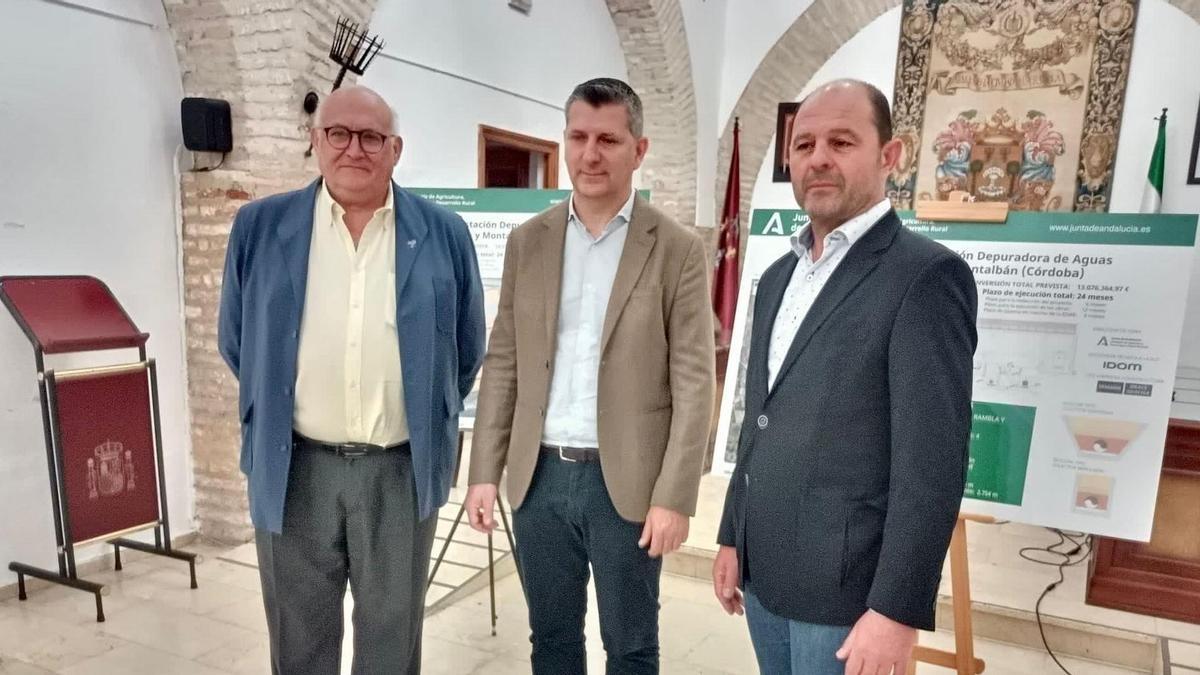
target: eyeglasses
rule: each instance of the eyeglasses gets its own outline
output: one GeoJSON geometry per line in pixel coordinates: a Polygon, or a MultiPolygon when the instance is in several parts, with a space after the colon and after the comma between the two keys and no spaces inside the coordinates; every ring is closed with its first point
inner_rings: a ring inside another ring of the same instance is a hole
{"type": "Polygon", "coordinates": [[[365,152],[372,154],[380,152],[389,136],[372,130],[352,130],[342,126],[331,126],[323,128],[327,140],[332,147],[339,150],[343,150],[349,147],[353,137],[358,136],[360,148],[365,152]]]}

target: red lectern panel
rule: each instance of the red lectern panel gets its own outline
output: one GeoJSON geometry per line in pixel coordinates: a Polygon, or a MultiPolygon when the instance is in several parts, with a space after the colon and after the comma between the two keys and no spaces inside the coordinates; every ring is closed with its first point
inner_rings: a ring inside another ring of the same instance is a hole
{"type": "Polygon", "coordinates": [[[68,519],[72,543],[76,544],[156,523],[159,519],[157,477],[147,369],[131,372],[56,379],[54,385],[68,519]]]}
{"type": "Polygon", "coordinates": [[[0,292],[24,326],[31,340],[36,340],[47,354],[143,346],[148,335],[139,331],[104,283],[94,277],[84,276],[70,276],[44,277],[0,277],[0,292]]]}

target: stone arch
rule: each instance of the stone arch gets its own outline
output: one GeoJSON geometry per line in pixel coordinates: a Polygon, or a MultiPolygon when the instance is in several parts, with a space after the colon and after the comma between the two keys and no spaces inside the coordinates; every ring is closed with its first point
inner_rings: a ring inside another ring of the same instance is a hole
{"type": "Polygon", "coordinates": [[[682,224],[690,226],[696,222],[696,167],[697,119],[690,56],[682,10],[678,0],[606,0],[620,39],[631,85],[643,100],[645,117],[645,135],[651,139],[651,149],[642,167],[643,184],[651,190],[654,203],[682,224]]]}
{"type": "MultiPolygon", "coordinates": [[[[759,169],[774,135],[778,102],[793,100],[822,65],[847,41],[881,15],[901,4],[900,0],[863,0],[853,3],[845,3],[838,0],[814,0],[777,42],[759,64],[733,109],[740,120],[740,160],[743,167],[751,167],[749,172],[743,170],[740,183],[742,224],[747,227],[750,201],[759,169]]],[[[716,194],[718,201],[724,195],[728,164],[732,148],[733,116],[724,127],[719,146],[716,194]]],[[[1166,0],[1169,4],[1181,10],[1200,23],[1200,0],[1166,0]]]]}

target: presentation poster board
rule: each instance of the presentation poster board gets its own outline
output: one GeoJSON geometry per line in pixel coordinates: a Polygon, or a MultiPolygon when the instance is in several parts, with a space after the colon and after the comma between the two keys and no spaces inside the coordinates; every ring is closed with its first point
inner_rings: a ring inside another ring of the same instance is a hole
{"type": "MultiPolygon", "coordinates": [[[[975,354],[970,459],[963,510],[1015,521],[1142,541],[1150,538],[1167,425],[1171,411],[1197,228],[1196,216],[1168,215],[1013,212],[1006,224],[974,224],[918,221],[908,212],[900,213],[905,226],[954,250],[972,267],[978,290],[978,347],[975,354]]],[[[790,251],[790,236],[808,221],[801,210],[754,210],[743,271],[729,364],[714,453],[714,472],[732,472],[742,420],[744,383],[751,327],[748,322],[760,275],[772,262],[790,251]]]]}

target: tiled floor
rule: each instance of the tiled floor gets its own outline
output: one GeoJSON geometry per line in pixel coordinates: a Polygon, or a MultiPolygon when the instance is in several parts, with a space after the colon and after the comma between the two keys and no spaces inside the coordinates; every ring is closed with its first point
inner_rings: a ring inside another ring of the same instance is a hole
{"type": "MultiPolygon", "coordinates": [[[[201,589],[189,591],[184,568],[174,561],[131,556],[124,571],[90,575],[108,585],[110,592],[105,601],[108,622],[95,624],[91,596],[65,588],[37,589],[24,604],[13,600],[0,603],[0,674],[62,673],[69,675],[255,674],[268,672],[266,634],[256,571],[221,559],[228,551],[198,546],[203,558],[197,567],[201,589]]],[[[424,644],[424,673],[437,675],[529,673],[526,610],[516,577],[509,575],[497,582],[498,635],[490,636],[487,589],[449,606],[427,619],[424,644]]],[[[664,673],[739,674],[755,672],[752,651],[743,620],[726,616],[712,600],[710,586],[698,580],[667,576],[663,580],[661,632],[664,673]]],[[[1056,672],[1044,653],[979,640],[977,654],[988,661],[989,675],[1026,675],[1056,672]]],[[[604,672],[595,611],[587,618],[590,672],[604,672]]],[[[1122,675],[1133,672],[1070,660],[1067,666],[1078,675],[1122,675]]],[[[927,634],[921,641],[941,647],[952,639],[946,634],[927,634]]],[[[922,666],[918,673],[932,675],[950,671],[922,666]]]]}
{"type": "MultiPolygon", "coordinates": [[[[0,674],[245,674],[269,672],[266,633],[253,546],[224,549],[192,545],[203,556],[197,568],[201,589],[189,591],[184,567],[177,562],[129,553],[124,571],[87,575],[109,586],[105,604],[108,622],[94,623],[94,603],[88,594],[58,587],[35,590],[27,602],[0,602],[0,674]]],[[[487,586],[431,615],[426,623],[423,673],[451,675],[529,673],[527,613],[515,574],[497,581],[498,635],[490,635],[487,586]]],[[[660,631],[664,674],[740,674],[757,672],[743,619],[725,616],[712,598],[709,584],[699,579],[666,575],[663,580],[660,631]]],[[[1020,546],[1052,544],[1056,538],[1042,529],[1018,525],[971,525],[968,534],[974,600],[1016,609],[1028,609],[1056,571],[1021,560],[1015,553],[1020,546]]],[[[1172,638],[1168,646],[1175,675],[1200,675],[1200,626],[1089,606],[1083,602],[1084,567],[1069,568],[1066,582],[1043,602],[1044,614],[1172,638]]],[[[432,604],[486,565],[486,539],[465,527],[460,528],[429,599],[432,604]]],[[[976,654],[987,662],[987,675],[1033,675],[1059,672],[1044,651],[977,639],[976,654]]],[[[688,547],[715,551],[715,530],[727,482],[720,477],[706,476],[701,485],[700,511],[692,521],[688,547]]],[[[604,672],[597,618],[593,609],[587,619],[590,671],[604,672]]],[[[1075,675],[1118,675],[1136,672],[1070,659],[1061,659],[1075,675]]],[[[444,509],[434,549],[437,553],[458,507],[454,502],[444,509]]],[[[922,634],[921,643],[946,648],[953,643],[949,633],[922,634]]],[[[922,664],[920,675],[935,675],[952,671],[922,664]]],[[[508,551],[505,539],[495,538],[497,557],[508,551]]],[[[342,657],[348,673],[350,634],[342,657]]]]}

